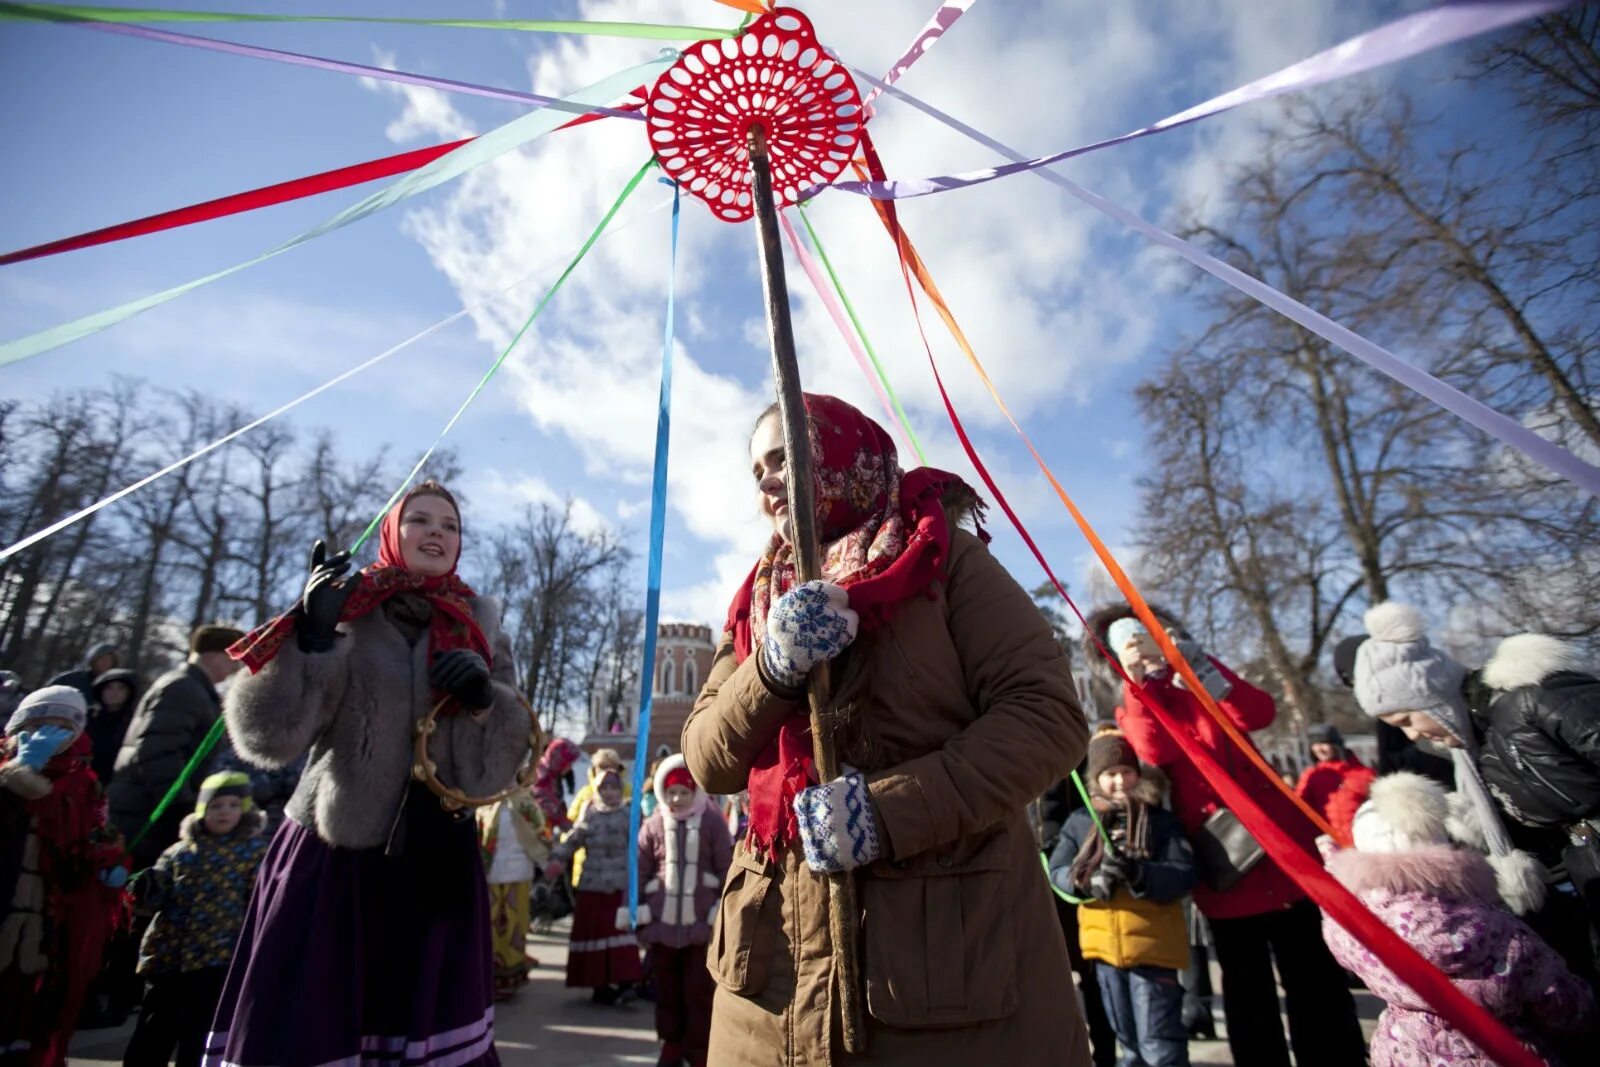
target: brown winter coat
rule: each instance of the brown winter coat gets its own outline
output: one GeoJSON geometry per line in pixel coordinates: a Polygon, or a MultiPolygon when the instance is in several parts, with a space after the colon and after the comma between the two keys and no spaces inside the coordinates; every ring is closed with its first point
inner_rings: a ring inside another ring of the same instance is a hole
{"type": "MultiPolygon", "coordinates": [[[[1032,601],[975,536],[960,530],[953,536],[945,583],[902,606],[889,625],[861,635],[835,666],[835,709],[846,722],[841,756],[867,775],[886,856],[856,872],[867,1028],[866,1056],[845,1056],[832,984],[825,879],[809,870],[796,843],[772,864],[738,842],[712,933],[707,960],[718,983],[709,1056],[710,1067],[810,1067],[834,1063],[939,1065],[983,1063],[1077,1067],[1090,1063],[1065,945],[1024,808],[1083,758],[1087,734],[1065,655],[1032,601]]],[[[796,705],[770,692],[758,675],[755,656],[736,666],[731,638],[726,634],[683,735],[683,750],[697,781],[714,794],[743,790],[752,762],[796,705]]]]}

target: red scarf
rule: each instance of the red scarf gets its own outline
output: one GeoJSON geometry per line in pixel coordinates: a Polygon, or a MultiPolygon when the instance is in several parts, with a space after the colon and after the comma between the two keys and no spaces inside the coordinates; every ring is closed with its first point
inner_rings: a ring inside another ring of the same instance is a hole
{"type": "MultiPolygon", "coordinates": [[[[956,475],[926,467],[902,473],[893,441],[882,427],[846,402],[827,395],[805,394],[824,579],[845,588],[865,630],[887,623],[902,604],[925,591],[943,575],[951,533],[941,498],[949,489],[965,485],[956,475]]],[[[757,758],[748,776],[751,848],[775,858],[798,831],[791,802],[815,777],[808,713],[797,711],[783,722],[776,737],[757,758]]],[[[793,548],[776,533],[731,604],[728,621],[737,660],[741,663],[764,638],[767,618],[775,602],[798,583],[793,548]]]]}
{"type": "MultiPolygon", "coordinates": [[[[471,612],[475,592],[455,573],[460,551],[447,574],[427,577],[405,568],[400,545],[401,513],[412,498],[420,492],[437,494],[433,489],[413,490],[385,516],[381,527],[379,556],[374,564],[363,569],[358,576],[359,585],[346,602],[339,618],[344,623],[367,615],[395,595],[420,592],[432,606],[429,634],[430,655],[457,649],[469,649],[478,653],[491,666],[494,659],[486,638],[471,612]]],[[[250,632],[227,650],[230,657],[243,663],[254,674],[273,659],[295,630],[299,617],[298,607],[250,632]]]]}

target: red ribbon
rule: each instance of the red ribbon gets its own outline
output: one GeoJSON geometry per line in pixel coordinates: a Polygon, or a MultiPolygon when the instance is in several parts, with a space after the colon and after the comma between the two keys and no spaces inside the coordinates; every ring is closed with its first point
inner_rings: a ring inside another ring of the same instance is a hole
{"type": "MultiPolygon", "coordinates": [[[[1095,638],[1096,647],[1197,768],[1273,859],[1329,916],[1364,943],[1398,977],[1427,1001],[1435,1011],[1505,1067],[1544,1067],[1540,1058],[1522,1044],[1505,1025],[1455,987],[1448,978],[1375,916],[1258,806],[1250,794],[1233,780],[1197,737],[1181,726],[1124,671],[1119,661],[1095,638]]],[[[1069,607],[1090,632],[1085,618],[1051,568],[978,455],[948,395],[926,334],[912,282],[912,265],[907,253],[909,242],[900,227],[893,201],[872,201],[895,245],[908,295],[944,407],[965,452],[985,484],[1069,607]]],[[[1074,509],[1074,518],[1087,535],[1097,538],[1074,509]]],[[[877,162],[869,146],[868,159],[877,162]]]]}
{"type": "MultiPolygon", "coordinates": [[[[183,207],[0,255],[0,266],[50,256],[238,214],[360,184],[417,169],[475,139],[473,137],[375,159],[183,207]]],[[[608,116],[602,113],[589,113],[564,124],[557,129],[567,129],[608,116]]],[[[618,110],[639,110],[643,103],[623,104],[618,110]]]]}

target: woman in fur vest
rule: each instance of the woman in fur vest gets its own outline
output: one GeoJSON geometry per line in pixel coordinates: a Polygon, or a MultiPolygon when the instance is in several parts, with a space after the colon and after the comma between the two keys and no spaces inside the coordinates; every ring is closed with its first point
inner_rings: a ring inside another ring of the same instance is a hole
{"type": "MultiPolygon", "coordinates": [[[[1402,772],[1377,779],[1353,822],[1353,849],[1336,850],[1328,837],[1318,839],[1329,873],[1364,901],[1370,911],[1446,975],[1459,990],[1508,1025],[1524,1042],[1555,1065],[1586,1061],[1561,1057],[1555,1045],[1582,1033],[1593,1023],[1594,999],[1588,987],[1569,972],[1560,956],[1503,906],[1495,873],[1482,853],[1454,847],[1447,826],[1449,811],[1443,787],[1419,775],[1402,772]]],[[[1458,1067],[1492,1067],[1493,1061],[1440,1016],[1358,940],[1331,919],[1324,918],[1323,933],[1336,958],[1386,1003],[1370,1048],[1372,1067],[1448,1064],[1458,1067]]]]}
{"type": "Polygon", "coordinates": [[[721,887],[731,864],[732,840],[725,818],[694,780],[681,753],[660,760],[653,779],[656,806],[639,831],[637,868],[641,886],[637,923],[639,940],[650,947],[650,973],[656,993],[656,1028],[663,1045],[657,1067],[705,1067],[715,985],[706,966],[706,949],[721,887]]]}
{"type": "Polygon", "coordinates": [[[230,734],[245,759],[274,768],[309,752],[308,764],[262,865],[208,1045],[207,1060],[251,1067],[288,1067],[393,1057],[415,1067],[498,1064],[492,1034],[493,968],[485,877],[471,814],[447,812],[433,793],[412,778],[413,725],[438,703],[444,703],[430,747],[441,781],[475,795],[499,792],[511,781],[528,750],[528,716],[513,684],[511,655],[495,602],[477,596],[455,573],[463,542],[459,509],[448,491],[430,480],[414,488],[384,517],[378,561],[349,579],[347,553],[328,558],[320,541],[312,551],[312,573],[298,608],[242,639],[230,652],[251,670],[234,683],[224,707],[230,734]]]}
{"type": "MultiPolygon", "coordinates": [[[[1268,856],[1243,871],[1203,870],[1192,897],[1209,924],[1222,977],[1222,1000],[1234,1062],[1260,1067],[1289,1067],[1291,1045],[1298,1067],[1344,1067],[1361,1062],[1364,1042],[1346,980],[1322,943],[1319,912],[1295,882],[1268,856]],[[1284,989],[1289,1040],[1279,1020],[1279,997],[1274,967],[1284,989]]],[[[1156,703],[1179,729],[1189,731],[1273,820],[1311,851],[1316,834],[1313,824],[1239,749],[1164,661],[1153,638],[1124,602],[1097,611],[1088,619],[1092,633],[1119,661],[1142,692],[1125,685],[1115,719],[1140,759],[1163,770],[1169,777],[1173,810],[1192,839],[1224,805],[1214,788],[1145,702],[1156,703]]],[[[1224,715],[1243,733],[1272,724],[1277,711],[1272,696],[1246,681],[1187,637],[1173,615],[1155,611],[1224,715]]]]}
{"type": "Polygon", "coordinates": [[[806,396],[823,580],[799,583],[789,532],[783,435],[772,408],[757,421],[750,444],[750,470],[773,535],[731,607],[727,629],[683,735],[684,755],[697,783],[717,794],[749,790],[750,831],[735,847],[707,957],[717,983],[708,1064],[751,1065],[1044,1063],[1080,1067],[1089,1063],[1084,1027],[1073,997],[1069,962],[1025,810],[1031,801],[1082,759],[1087,735],[1065,653],[1028,595],[958,520],[978,507],[977,495],[956,476],[927,468],[902,472],[889,434],[862,413],[832,396],[806,396]],[[828,874],[853,871],[859,903],[866,1053],[849,1057],[842,1045],[828,916],[828,874]],[[840,758],[853,769],[834,781],[817,782],[804,693],[810,668],[831,660],[840,758]]]}

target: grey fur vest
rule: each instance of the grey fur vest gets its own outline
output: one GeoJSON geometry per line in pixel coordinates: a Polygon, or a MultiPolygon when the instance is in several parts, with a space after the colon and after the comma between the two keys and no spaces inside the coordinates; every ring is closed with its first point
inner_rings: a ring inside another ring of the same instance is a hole
{"type": "MultiPolygon", "coordinates": [[[[385,846],[398,815],[413,763],[413,725],[431,709],[426,637],[412,647],[380,610],[339,626],[340,636],[332,651],[304,654],[292,638],[258,674],[238,676],[228,693],[224,711],[233,742],[244,759],[268,768],[282,767],[310,750],[306,769],[287,806],[286,814],[333,846],[356,849],[385,846]]],[[[441,721],[429,745],[441,780],[472,795],[491,795],[509,784],[528,751],[529,717],[515,691],[510,645],[499,625],[499,604],[491,598],[477,597],[472,610],[494,653],[495,704],[476,714],[461,712],[441,721]]]]}

